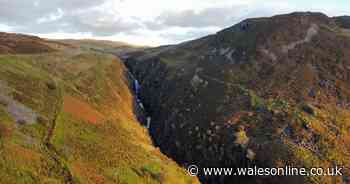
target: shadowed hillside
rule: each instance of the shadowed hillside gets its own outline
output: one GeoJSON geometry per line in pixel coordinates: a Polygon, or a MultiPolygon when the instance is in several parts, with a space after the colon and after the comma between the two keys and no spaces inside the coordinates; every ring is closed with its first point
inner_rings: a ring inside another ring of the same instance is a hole
{"type": "Polygon", "coordinates": [[[126,65],[141,83],[143,92],[142,99],[148,112],[152,117],[151,134],[157,145],[167,154],[183,165],[195,163],[202,167],[252,167],[256,165],[260,167],[283,167],[287,165],[297,167],[320,167],[325,168],[337,166],[344,167],[344,176],[332,177],[298,177],[200,177],[204,183],[304,183],[341,183],[345,184],[350,182],[350,110],[350,35],[346,25],[321,13],[293,13],[266,18],[248,19],[213,35],[176,45],[150,49],[135,53],[126,60],[126,65]]]}
{"type": "Polygon", "coordinates": [[[339,16],[341,17],[336,17],[334,18],[336,22],[337,22],[339,26],[347,29],[350,29],[350,16],[339,16]]]}

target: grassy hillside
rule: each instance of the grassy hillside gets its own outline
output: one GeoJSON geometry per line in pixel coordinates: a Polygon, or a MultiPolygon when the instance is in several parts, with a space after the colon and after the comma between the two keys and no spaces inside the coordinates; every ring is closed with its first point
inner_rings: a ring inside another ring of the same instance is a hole
{"type": "Polygon", "coordinates": [[[198,183],[195,178],[188,177],[183,169],[162,154],[153,146],[146,129],[141,126],[136,118],[134,110],[134,99],[124,66],[113,56],[94,52],[68,49],[58,52],[35,55],[0,55],[0,183],[12,184],[65,183],[97,184],[108,183],[126,184],[143,183],[153,184],[162,183],[181,183],[185,184],[198,183]]]}
{"type": "Polygon", "coordinates": [[[0,54],[21,54],[42,53],[51,52],[59,50],[67,47],[69,45],[63,44],[58,42],[45,40],[38,37],[20,34],[0,32],[0,54]]]}

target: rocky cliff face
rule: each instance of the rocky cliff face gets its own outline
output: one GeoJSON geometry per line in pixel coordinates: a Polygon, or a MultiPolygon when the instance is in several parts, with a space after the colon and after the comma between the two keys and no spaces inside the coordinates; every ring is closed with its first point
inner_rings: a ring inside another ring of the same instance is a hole
{"type": "MultiPolygon", "coordinates": [[[[298,167],[325,167],[336,165],[350,168],[350,144],[349,140],[350,130],[349,108],[350,96],[350,36],[344,27],[340,27],[338,22],[320,13],[294,13],[267,18],[249,19],[234,26],[209,36],[182,44],[151,49],[136,53],[126,60],[126,65],[141,83],[142,99],[152,119],[150,130],[154,140],[161,150],[183,165],[195,163],[202,167],[244,167],[256,165],[266,167],[291,165],[298,167]]],[[[233,177],[217,178],[201,176],[204,183],[229,183],[233,181],[237,183],[318,183],[349,183],[349,170],[344,169],[345,177],[255,177],[245,178],[233,177]]]]}

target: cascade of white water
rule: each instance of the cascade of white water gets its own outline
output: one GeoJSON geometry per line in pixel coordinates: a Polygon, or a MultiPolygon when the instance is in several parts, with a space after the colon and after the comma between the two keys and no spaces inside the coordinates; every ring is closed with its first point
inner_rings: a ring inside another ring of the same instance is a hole
{"type": "Polygon", "coordinates": [[[150,129],[151,121],[151,117],[147,117],[147,127],[146,125],[147,129],[150,129]]]}
{"type": "MultiPolygon", "coordinates": [[[[139,97],[140,93],[141,86],[140,85],[137,79],[134,79],[134,88],[136,97],[136,101],[139,107],[143,110],[145,110],[145,108],[139,97]]],[[[151,124],[151,117],[147,117],[146,119],[147,121],[146,128],[149,129],[151,124]]]]}

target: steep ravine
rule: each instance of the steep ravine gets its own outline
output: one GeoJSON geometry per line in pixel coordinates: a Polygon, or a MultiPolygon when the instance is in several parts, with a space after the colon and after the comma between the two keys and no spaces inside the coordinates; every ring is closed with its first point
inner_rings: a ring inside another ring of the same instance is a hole
{"type": "MultiPolygon", "coordinates": [[[[149,130],[156,145],[160,147],[161,151],[185,167],[190,164],[197,164],[200,168],[207,167],[273,167],[290,165],[296,167],[327,167],[334,164],[348,168],[350,161],[348,156],[349,150],[348,134],[350,129],[348,105],[349,99],[349,58],[350,36],[330,18],[323,14],[306,12],[275,16],[270,18],[249,19],[213,35],[178,45],[155,48],[132,54],[123,62],[139,82],[141,92],[139,97],[152,120],[149,130]]],[[[202,183],[268,183],[303,184],[330,183],[348,183],[349,170],[344,177],[305,177],[301,176],[269,177],[208,177],[200,176],[202,183]]]]}
{"type": "MultiPolygon", "coordinates": [[[[140,83],[140,90],[142,92],[138,95],[143,104],[148,116],[152,117],[152,125],[148,128],[152,138],[156,145],[168,156],[172,158],[184,167],[195,163],[202,167],[236,167],[238,163],[242,166],[247,166],[253,163],[246,156],[248,150],[243,146],[235,144],[235,136],[233,132],[240,131],[233,128],[225,127],[221,124],[212,122],[206,125],[208,116],[215,117],[215,113],[207,111],[207,114],[199,115],[201,109],[195,109],[202,103],[206,103],[206,100],[200,102],[192,99],[196,94],[188,83],[187,78],[192,76],[188,76],[169,79],[168,77],[170,71],[166,68],[165,64],[156,59],[150,61],[146,63],[139,62],[130,58],[125,61],[125,65],[140,83]],[[219,134],[208,138],[204,135],[197,137],[199,135],[212,133],[210,132],[219,134]],[[188,132],[189,126],[191,126],[193,132],[188,132]],[[229,145],[225,148],[219,145],[229,145]],[[192,112],[193,117],[188,119],[192,112]],[[230,132],[233,135],[229,136],[230,132]]],[[[226,183],[226,181],[240,183],[248,182],[252,179],[247,178],[233,177],[209,177],[211,178],[199,177],[203,183],[226,183]]],[[[213,105],[218,106],[218,104],[213,105]]]]}
{"type": "MultiPolygon", "coordinates": [[[[160,92],[157,94],[152,94],[153,90],[161,87],[163,78],[158,74],[161,74],[165,68],[157,67],[158,63],[153,64],[152,63],[150,67],[155,66],[152,71],[153,73],[149,73],[149,75],[145,74],[137,73],[128,62],[123,62],[129,70],[130,74],[131,81],[133,81],[133,88],[137,104],[136,108],[139,113],[139,117],[141,121],[145,126],[149,116],[150,118],[154,117],[153,122],[157,122],[156,121],[160,115],[159,109],[161,109],[157,106],[161,101],[161,94],[161,89],[157,90],[160,92]],[[149,81],[153,76],[158,76],[154,78],[154,80],[149,81]]],[[[157,137],[154,131],[158,125],[156,123],[152,123],[148,128],[152,137],[157,137]]],[[[154,139],[158,145],[158,139],[154,139]]],[[[152,70],[147,70],[150,71],[152,70]]]]}
{"type": "Polygon", "coordinates": [[[141,86],[137,79],[131,75],[132,81],[131,79],[133,90],[135,97],[135,113],[139,122],[149,130],[150,128],[152,119],[144,105],[141,99],[141,93],[142,95],[141,86]]]}

